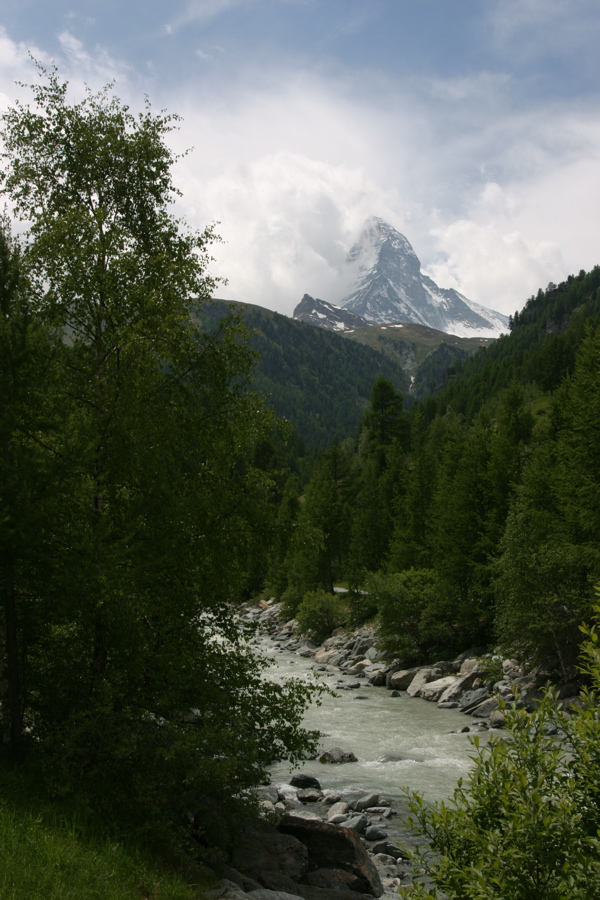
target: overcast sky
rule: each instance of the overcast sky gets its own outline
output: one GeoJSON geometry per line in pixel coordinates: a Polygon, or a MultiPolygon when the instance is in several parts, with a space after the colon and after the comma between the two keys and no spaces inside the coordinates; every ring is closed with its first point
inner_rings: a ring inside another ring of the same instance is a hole
{"type": "Polygon", "coordinates": [[[163,0],[5,0],[0,9],[0,107],[27,96],[14,82],[36,80],[29,53],[45,64],[54,59],[76,98],[84,81],[95,89],[114,78],[118,96],[138,110],[146,93],[155,108],[182,114],[184,121],[172,140],[176,149],[194,148],[174,172],[183,196],[178,211],[196,228],[217,220],[225,243],[215,247],[212,272],[229,279],[220,296],[259,304],[289,314],[305,292],[336,303],[340,298],[340,267],[366,216],[380,215],[408,237],[427,272],[442,288],[455,287],[471,299],[508,314],[540,288],[600,262],[600,3],[596,0],[163,0]]]}

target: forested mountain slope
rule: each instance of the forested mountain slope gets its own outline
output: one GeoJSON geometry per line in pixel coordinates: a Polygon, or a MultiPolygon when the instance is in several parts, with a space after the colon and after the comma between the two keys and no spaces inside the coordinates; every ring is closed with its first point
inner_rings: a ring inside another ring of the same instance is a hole
{"type": "Polygon", "coordinates": [[[458,360],[466,360],[479,350],[492,344],[495,339],[482,337],[463,337],[444,333],[428,326],[405,322],[407,323],[380,324],[346,330],[343,336],[372,348],[398,362],[411,379],[410,393],[411,399],[420,399],[437,390],[443,385],[448,369],[458,360]]]}
{"type": "Polygon", "coordinates": [[[291,422],[309,447],[325,447],[336,438],[341,439],[353,435],[368,405],[372,383],[380,375],[385,376],[400,391],[407,393],[411,381],[398,362],[385,356],[373,349],[347,340],[336,334],[304,324],[260,307],[218,300],[202,310],[202,320],[207,327],[221,320],[230,309],[240,314],[249,334],[249,343],[258,355],[254,386],[263,392],[277,414],[291,422]]]}
{"type": "Polygon", "coordinates": [[[524,384],[535,384],[543,392],[553,391],[573,368],[577,352],[587,331],[600,323],[600,267],[596,266],[591,272],[572,276],[558,286],[552,285],[528,300],[521,312],[517,312],[510,319],[511,333],[503,336],[470,359],[457,361],[447,370],[445,387],[435,397],[430,398],[423,404],[429,416],[451,409],[471,419],[489,399],[496,395],[514,381],[524,384]]]}
{"type": "Polygon", "coordinates": [[[328,591],[336,579],[345,579],[368,593],[352,595],[349,614],[354,621],[376,615],[387,650],[408,663],[417,659],[438,659],[468,647],[501,644],[506,652],[541,662],[564,679],[572,677],[581,635],[579,626],[593,611],[595,585],[600,584],[600,444],[597,437],[600,414],[600,267],[539,292],[511,322],[512,332],[456,367],[444,390],[404,411],[401,397],[384,378],[377,379],[355,439],[331,446],[317,463],[308,487],[296,490],[295,506],[292,485],[281,505],[267,583],[285,597],[291,614],[307,603],[317,616],[314,590],[328,591]]]}

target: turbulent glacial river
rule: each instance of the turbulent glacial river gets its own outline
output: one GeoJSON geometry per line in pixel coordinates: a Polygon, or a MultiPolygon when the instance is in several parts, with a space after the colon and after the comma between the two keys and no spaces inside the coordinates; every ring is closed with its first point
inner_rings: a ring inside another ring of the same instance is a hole
{"type": "MultiPolygon", "coordinates": [[[[451,797],[458,780],[469,771],[472,748],[467,734],[451,733],[469,725],[473,731],[477,726],[475,720],[455,710],[440,710],[434,703],[402,696],[393,699],[388,690],[363,682],[359,689],[336,691],[336,696],[324,695],[321,707],[314,705],[307,711],[305,727],[318,729],[323,735],[321,745],[323,750],[338,746],[354,753],[359,762],[340,765],[322,765],[316,761],[303,763],[300,770],[317,776],[323,788],[345,793],[378,791],[391,798],[398,798],[405,787],[418,791],[428,800],[441,800],[451,797]]],[[[291,676],[306,679],[313,676],[311,661],[275,647],[268,638],[260,639],[259,647],[274,661],[266,677],[279,681],[291,676]]],[[[319,673],[326,684],[334,689],[338,683],[356,684],[357,679],[340,673],[319,673]]],[[[289,763],[281,762],[272,766],[272,783],[287,782],[290,776],[289,763]]]]}

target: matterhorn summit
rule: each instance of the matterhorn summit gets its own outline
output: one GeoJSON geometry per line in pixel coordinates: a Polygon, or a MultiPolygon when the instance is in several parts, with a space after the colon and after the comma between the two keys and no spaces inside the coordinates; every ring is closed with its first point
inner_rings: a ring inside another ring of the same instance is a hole
{"type": "Polygon", "coordinates": [[[428,326],[437,330],[464,337],[497,337],[500,333],[508,331],[508,317],[470,301],[456,290],[439,288],[434,281],[422,273],[420,262],[407,238],[381,218],[373,216],[367,219],[359,239],[349,252],[346,265],[350,283],[354,284],[352,290],[338,305],[364,319],[366,323],[379,324],[407,322],[428,326]]]}

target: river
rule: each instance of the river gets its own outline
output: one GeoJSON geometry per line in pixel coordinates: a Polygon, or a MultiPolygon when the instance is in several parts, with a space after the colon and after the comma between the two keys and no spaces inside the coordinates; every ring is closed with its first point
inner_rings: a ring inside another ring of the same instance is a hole
{"type": "MultiPolygon", "coordinates": [[[[364,680],[357,690],[337,690],[335,696],[324,695],[321,706],[312,705],[307,712],[304,725],[322,732],[322,750],[337,746],[354,753],[359,761],[340,765],[323,765],[316,761],[302,764],[300,771],[316,775],[324,789],[346,794],[353,793],[379,792],[392,799],[399,798],[404,787],[420,792],[429,801],[446,799],[451,796],[459,779],[469,772],[472,749],[468,734],[458,733],[465,725],[477,729],[476,721],[456,710],[439,709],[435,703],[401,696],[393,698],[386,688],[372,686],[364,680]]],[[[292,676],[303,679],[313,678],[314,670],[311,661],[275,647],[265,636],[258,641],[258,648],[273,661],[265,677],[279,681],[292,676]]],[[[338,684],[357,684],[357,679],[343,673],[319,673],[325,684],[333,688],[338,684]]],[[[290,781],[290,764],[283,761],[273,765],[271,775],[273,784],[290,781]]]]}

